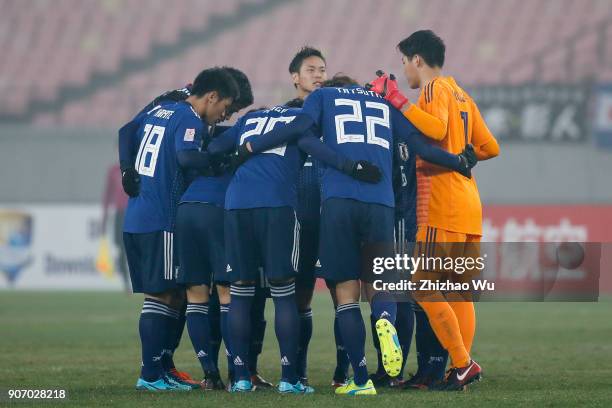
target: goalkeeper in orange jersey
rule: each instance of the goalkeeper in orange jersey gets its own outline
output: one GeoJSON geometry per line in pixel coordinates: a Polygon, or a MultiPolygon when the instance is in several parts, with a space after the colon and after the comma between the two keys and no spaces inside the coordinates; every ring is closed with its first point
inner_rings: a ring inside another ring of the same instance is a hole
{"type": "MultiPolygon", "coordinates": [[[[445,46],[442,40],[429,29],[414,33],[399,43],[397,47],[401,53],[405,76],[412,89],[421,89],[418,102],[413,104],[401,93],[393,76],[377,72],[378,77],[368,85],[370,89],[381,94],[411,122],[436,144],[451,153],[458,153],[471,143],[479,160],[485,160],[499,155],[499,145],[487,127],[474,101],[450,76],[442,76],[445,53],[445,46]]],[[[482,208],[475,179],[428,164],[417,158],[417,255],[448,257],[478,257],[482,230],[482,208]]],[[[481,377],[481,368],[470,356],[475,330],[475,313],[471,295],[464,293],[445,293],[433,291],[415,291],[414,298],[425,312],[436,336],[451,357],[451,369],[439,389],[458,390],[481,377]]],[[[434,280],[470,281],[470,274],[448,273],[435,267],[428,270],[422,268],[414,274],[413,281],[434,280]]]]}

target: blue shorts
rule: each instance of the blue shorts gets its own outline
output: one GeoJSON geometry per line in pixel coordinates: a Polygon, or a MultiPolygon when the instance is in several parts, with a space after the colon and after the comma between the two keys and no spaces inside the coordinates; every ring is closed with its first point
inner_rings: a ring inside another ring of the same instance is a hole
{"type": "Polygon", "coordinates": [[[299,255],[299,231],[300,227],[292,207],[288,207],[269,208],[239,209],[225,210],[225,241],[226,253],[231,272],[231,282],[243,281],[260,282],[259,266],[263,266],[264,276],[270,281],[280,281],[296,277],[299,255]]]}
{"type": "Polygon", "coordinates": [[[373,274],[372,263],[374,257],[394,257],[394,209],[380,204],[368,203],[342,198],[332,198],[324,201],[322,205],[320,235],[319,257],[321,265],[317,272],[318,276],[332,282],[341,282],[351,280],[363,280],[367,283],[379,278],[373,274]]]}
{"type": "Polygon", "coordinates": [[[206,285],[210,287],[212,280],[219,282],[229,282],[229,275],[226,271],[227,264],[225,259],[223,222],[224,212],[223,208],[205,203],[197,203],[182,203],[178,206],[176,222],[176,240],[175,244],[178,258],[179,269],[177,279],[177,283],[184,285],[206,285]]]}
{"type": "Polygon", "coordinates": [[[149,233],[123,233],[124,244],[126,252],[133,292],[140,293],[158,294],[177,288],[176,277],[175,248],[173,244],[173,233],[165,231],[156,231],[149,233]]]}
{"type": "Polygon", "coordinates": [[[296,287],[300,290],[314,290],[316,279],[315,272],[315,268],[318,258],[319,236],[319,219],[308,219],[300,222],[299,253],[298,270],[298,274],[296,278],[296,287]]]}
{"type": "Polygon", "coordinates": [[[395,249],[398,254],[406,254],[412,257],[413,253],[416,235],[417,227],[414,217],[404,217],[396,213],[395,218],[395,249]]]}

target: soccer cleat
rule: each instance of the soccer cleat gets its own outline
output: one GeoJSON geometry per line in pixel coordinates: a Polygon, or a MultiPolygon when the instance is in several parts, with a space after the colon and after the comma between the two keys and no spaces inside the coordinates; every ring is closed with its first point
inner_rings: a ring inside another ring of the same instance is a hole
{"type": "Polygon", "coordinates": [[[173,374],[172,371],[169,371],[165,373],[166,378],[171,382],[174,382],[183,386],[187,386],[191,389],[197,389],[201,387],[200,383],[192,380],[188,382],[188,381],[184,380],[177,375],[173,374]]]}
{"type": "Polygon", "coordinates": [[[309,394],[314,393],[314,388],[310,386],[305,385],[298,381],[294,384],[285,381],[281,381],[278,386],[278,392],[282,394],[309,394]]]}
{"type": "Polygon", "coordinates": [[[447,376],[444,385],[444,390],[453,391],[457,391],[464,390],[467,385],[475,381],[480,381],[482,374],[482,369],[475,361],[471,360],[468,366],[460,368],[453,368],[447,376]]]}
{"type": "Polygon", "coordinates": [[[387,374],[391,377],[396,377],[401,373],[402,359],[402,352],[397,335],[396,329],[391,322],[384,318],[382,318],[377,320],[375,327],[379,339],[383,365],[387,374]]]}
{"type": "Polygon", "coordinates": [[[264,379],[259,373],[254,373],[256,374],[251,375],[251,381],[254,386],[258,387],[267,388],[271,388],[275,386],[270,382],[264,379]]]}
{"type": "Polygon", "coordinates": [[[195,385],[186,383],[179,379],[174,378],[174,377],[167,373],[165,373],[164,376],[165,381],[175,386],[177,390],[186,391],[190,391],[193,389],[200,388],[200,384],[195,385]]]}
{"type": "Polygon", "coordinates": [[[159,391],[174,391],[179,390],[179,388],[164,378],[161,378],[155,381],[147,381],[142,378],[138,378],[136,385],[136,390],[159,391]]]}
{"type": "Polygon", "coordinates": [[[344,386],[348,383],[348,380],[346,379],[333,379],[331,383],[331,386],[335,389],[344,386]]]}
{"type": "Polygon", "coordinates": [[[230,392],[234,393],[239,392],[251,392],[255,391],[255,388],[250,380],[241,380],[236,382],[231,386],[230,392]]]}
{"type": "Polygon", "coordinates": [[[335,395],[376,395],[377,393],[373,383],[370,379],[363,385],[360,386],[355,384],[352,378],[346,385],[339,387],[335,389],[335,395]]]}
{"type": "Polygon", "coordinates": [[[202,381],[200,385],[202,389],[206,391],[215,390],[225,390],[226,388],[218,373],[206,373],[206,378],[202,381]]]}
{"type": "Polygon", "coordinates": [[[178,381],[179,380],[184,383],[187,384],[192,385],[192,388],[198,388],[200,387],[200,383],[196,380],[195,380],[187,373],[183,371],[179,371],[175,368],[173,368],[168,371],[169,375],[173,378],[178,381]]]}
{"type": "Polygon", "coordinates": [[[375,387],[386,387],[390,385],[391,377],[385,372],[375,372],[377,373],[370,374],[369,378],[371,379],[375,387]]]}

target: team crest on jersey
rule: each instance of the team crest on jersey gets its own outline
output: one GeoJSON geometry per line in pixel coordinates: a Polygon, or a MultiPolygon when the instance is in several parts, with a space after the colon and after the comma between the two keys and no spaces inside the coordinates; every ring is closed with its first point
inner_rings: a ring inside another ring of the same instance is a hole
{"type": "Polygon", "coordinates": [[[410,155],[409,152],[407,145],[404,143],[398,143],[399,155],[401,160],[403,161],[407,161],[410,155]]]}
{"type": "Polygon", "coordinates": [[[191,128],[187,128],[184,135],[184,141],[189,142],[193,142],[195,138],[195,129],[191,128]]]}

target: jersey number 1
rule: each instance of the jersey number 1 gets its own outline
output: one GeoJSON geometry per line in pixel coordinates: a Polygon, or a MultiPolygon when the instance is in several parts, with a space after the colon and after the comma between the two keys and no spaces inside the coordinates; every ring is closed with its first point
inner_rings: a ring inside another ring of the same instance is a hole
{"type": "Polygon", "coordinates": [[[468,112],[462,111],[460,111],[461,116],[463,123],[465,139],[465,144],[467,147],[468,141],[468,112]]]}
{"type": "Polygon", "coordinates": [[[141,142],[136,159],[135,168],[139,174],[154,177],[155,169],[158,156],[165,130],[165,127],[148,124],[144,128],[144,136],[141,142]],[[149,161],[147,158],[149,154],[149,161]]]}

